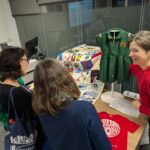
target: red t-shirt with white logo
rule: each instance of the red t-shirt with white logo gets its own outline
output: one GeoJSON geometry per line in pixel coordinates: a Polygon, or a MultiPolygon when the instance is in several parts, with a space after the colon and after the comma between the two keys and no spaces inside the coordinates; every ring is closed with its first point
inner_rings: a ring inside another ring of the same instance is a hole
{"type": "Polygon", "coordinates": [[[132,121],[131,121],[124,117],[119,115],[111,115],[105,112],[102,112],[98,113],[98,114],[103,124],[104,129],[108,137],[110,142],[112,145],[112,149],[115,150],[127,150],[127,142],[128,132],[130,132],[132,133],[136,131],[139,126],[139,125],[135,123],[132,121]]]}

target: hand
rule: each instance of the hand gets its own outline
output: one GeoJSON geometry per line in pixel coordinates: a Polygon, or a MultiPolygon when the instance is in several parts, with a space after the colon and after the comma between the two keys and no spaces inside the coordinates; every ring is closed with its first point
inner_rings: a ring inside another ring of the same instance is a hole
{"type": "Polygon", "coordinates": [[[32,83],[28,85],[28,88],[32,91],[34,87],[34,84],[32,83]]]}
{"type": "Polygon", "coordinates": [[[141,104],[139,100],[135,100],[131,102],[133,103],[132,104],[134,108],[139,110],[141,104]]]}

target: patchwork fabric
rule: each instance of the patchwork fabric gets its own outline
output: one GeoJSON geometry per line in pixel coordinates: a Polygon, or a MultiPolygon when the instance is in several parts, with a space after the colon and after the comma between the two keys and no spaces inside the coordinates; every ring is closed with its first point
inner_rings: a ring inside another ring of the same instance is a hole
{"type": "Polygon", "coordinates": [[[92,61],[90,60],[86,61],[82,61],[81,63],[83,67],[84,70],[90,70],[93,66],[92,61]]]}

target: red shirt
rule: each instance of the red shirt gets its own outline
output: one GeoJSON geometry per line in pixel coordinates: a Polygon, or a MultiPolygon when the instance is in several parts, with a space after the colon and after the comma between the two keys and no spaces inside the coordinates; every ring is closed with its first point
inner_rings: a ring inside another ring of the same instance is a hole
{"type": "Polygon", "coordinates": [[[110,142],[112,145],[112,150],[127,150],[127,143],[128,131],[132,133],[136,131],[139,126],[139,125],[133,122],[122,116],[118,115],[111,115],[105,112],[102,112],[98,113],[98,114],[103,124],[104,129],[108,137],[110,142]]]}
{"type": "Polygon", "coordinates": [[[143,70],[142,69],[139,65],[131,64],[130,67],[130,73],[131,75],[135,75],[136,79],[137,79],[139,92],[141,105],[139,110],[140,112],[145,114],[150,117],[150,65],[147,69],[143,70]]]}

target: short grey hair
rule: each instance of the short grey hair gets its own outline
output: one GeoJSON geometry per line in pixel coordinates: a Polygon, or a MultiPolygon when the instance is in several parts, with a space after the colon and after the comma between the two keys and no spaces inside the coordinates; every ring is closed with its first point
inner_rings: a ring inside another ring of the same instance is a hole
{"type": "Polygon", "coordinates": [[[134,41],[142,48],[146,51],[150,51],[150,31],[142,30],[144,31],[140,31],[135,34],[132,36],[131,37],[129,40],[129,46],[130,44],[130,43],[134,41]]]}

